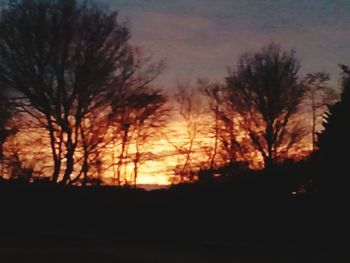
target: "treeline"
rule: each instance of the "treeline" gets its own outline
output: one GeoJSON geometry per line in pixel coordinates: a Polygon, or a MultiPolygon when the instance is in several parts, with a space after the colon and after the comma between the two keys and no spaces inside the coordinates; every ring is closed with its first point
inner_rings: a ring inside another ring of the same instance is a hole
{"type": "MultiPolygon", "coordinates": [[[[43,175],[54,183],[81,185],[99,183],[105,170],[113,167],[113,185],[137,184],[140,167],[145,161],[159,158],[147,148],[158,138],[165,139],[174,150],[172,154],[179,156],[179,162],[174,168],[173,182],[191,182],[232,176],[253,168],[264,168],[267,172],[290,160],[309,158],[308,175],[330,173],[333,168],[345,163],[349,126],[344,116],[348,103],[349,69],[343,65],[343,90],[340,101],[330,108],[337,100],[337,90],[330,86],[328,73],[318,72],[301,75],[300,66],[294,51],[285,51],[276,43],[269,44],[258,51],[243,54],[235,66],[230,68],[226,78],[220,84],[201,79],[195,86],[188,83],[178,83],[172,100],[165,90],[155,86],[154,81],[164,68],[164,62],[155,62],[130,43],[130,33],[125,23],[118,20],[117,12],[104,9],[89,3],[82,4],[74,0],[60,1],[23,0],[10,2],[1,8],[0,25],[0,157],[2,161],[2,177],[34,179],[43,175]],[[178,140],[167,125],[176,119],[181,124],[182,139],[178,140]],[[325,112],[329,112],[324,125],[326,129],[318,141],[317,133],[322,130],[325,112]],[[131,167],[132,178],[125,176],[131,167]],[[320,163],[328,165],[326,169],[320,168],[320,163]],[[327,162],[330,155],[333,162],[327,162]],[[27,140],[32,145],[24,145],[27,140]],[[344,151],[338,150],[341,144],[344,151]]],[[[321,182],[323,177],[319,176],[315,180],[321,182]]]]}

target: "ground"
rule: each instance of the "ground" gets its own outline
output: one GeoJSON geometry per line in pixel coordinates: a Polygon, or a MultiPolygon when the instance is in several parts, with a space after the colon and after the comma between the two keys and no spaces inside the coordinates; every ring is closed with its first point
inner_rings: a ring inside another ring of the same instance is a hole
{"type": "Polygon", "coordinates": [[[24,262],[47,263],[71,263],[76,262],[91,263],[95,262],[102,263],[112,262],[133,263],[197,263],[219,263],[223,262],[242,263],[304,263],[315,263],[330,262],[341,263],[350,262],[350,254],[347,249],[323,249],[322,251],[315,249],[273,249],[256,250],[229,248],[188,248],[190,247],[177,248],[173,247],[151,246],[146,245],[138,247],[125,247],[91,248],[39,247],[26,247],[19,248],[9,247],[0,249],[0,257],[2,263],[20,263],[24,262]]]}

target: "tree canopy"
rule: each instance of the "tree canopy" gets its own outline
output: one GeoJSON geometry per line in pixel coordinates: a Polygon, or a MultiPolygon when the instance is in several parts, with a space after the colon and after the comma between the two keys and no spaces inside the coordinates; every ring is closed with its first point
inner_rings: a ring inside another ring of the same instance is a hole
{"type": "Polygon", "coordinates": [[[350,104],[350,70],[348,66],[340,65],[343,72],[342,87],[342,92],[340,97],[340,101],[329,107],[329,111],[325,114],[324,121],[324,131],[318,135],[317,145],[319,150],[316,154],[317,160],[319,179],[320,186],[325,190],[335,192],[342,188],[347,188],[350,181],[347,170],[349,169],[348,162],[348,152],[350,148],[350,124],[349,120],[350,104]]]}
{"type": "Polygon", "coordinates": [[[110,11],[91,4],[73,0],[25,0],[11,3],[2,8],[0,20],[0,84],[9,90],[12,98],[21,110],[41,124],[48,131],[54,167],[52,178],[55,182],[59,180],[63,183],[70,181],[76,161],[74,157],[82,137],[83,123],[93,111],[102,112],[108,111],[113,103],[118,105],[122,93],[129,89],[140,89],[148,85],[159,72],[159,68],[155,66],[145,68],[146,59],[141,59],[138,55],[137,49],[132,47],[129,42],[130,35],[128,29],[124,23],[119,22],[116,11],[110,11]],[[65,166],[61,174],[63,162],[65,166]]]}
{"type": "Polygon", "coordinates": [[[297,115],[299,105],[303,97],[305,91],[299,80],[299,63],[295,57],[294,51],[284,51],[277,45],[272,43],[256,53],[248,53],[241,56],[236,68],[230,70],[227,80],[227,99],[231,104],[233,110],[238,113],[241,121],[241,127],[246,133],[250,140],[252,147],[261,153],[266,167],[271,165],[281,159],[285,158],[292,146],[299,141],[303,134],[299,126],[294,122],[297,115]]]}

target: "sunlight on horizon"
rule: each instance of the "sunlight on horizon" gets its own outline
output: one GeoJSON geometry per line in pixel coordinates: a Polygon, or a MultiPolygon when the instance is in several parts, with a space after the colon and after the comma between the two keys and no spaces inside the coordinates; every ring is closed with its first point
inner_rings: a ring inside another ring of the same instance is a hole
{"type": "MultiPolygon", "coordinates": [[[[137,182],[140,185],[170,185],[175,178],[174,168],[184,163],[184,156],[179,151],[181,147],[186,145],[186,131],[185,122],[178,119],[171,121],[158,138],[154,138],[144,149],[143,153],[146,157],[139,167],[137,182]],[[174,145],[179,148],[177,150],[174,145]]],[[[19,133],[6,142],[5,148],[9,152],[17,152],[26,169],[27,168],[32,168],[38,177],[46,177],[51,176],[52,170],[52,159],[50,153],[47,134],[43,133],[38,130],[33,129],[29,131],[25,130],[19,133]]],[[[107,184],[116,185],[116,166],[113,167],[113,157],[118,151],[118,147],[113,148],[112,144],[109,144],[103,152],[102,156],[104,168],[100,176],[107,184]]],[[[199,134],[196,140],[193,157],[193,163],[197,170],[202,164],[202,162],[208,158],[203,151],[203,146],[210,146],[213,139],[208,132],[207,125],[205,131],[199,134]]],[[[134,166],[132,162],[132,156],[134,152],[133,144],[129,145],[128,160],[124,164],[121,171],[121,180],[122,184],[132,184],[134,166]]],[[[251,158],[255,159],[255,166],[261,166],[261,157],[255,155],[251,153],[251,158]]],[[[99,175],[91,169],[90,178],[99,178],[99,175]]],[[[304,145],[298,150],[307,152],[309,147],[304,145]]],[[[73,176],[74,177],[78,171],[74,171],[73,176]]],[[[7,174],[12,173],[8,169],[7,174]]]]}

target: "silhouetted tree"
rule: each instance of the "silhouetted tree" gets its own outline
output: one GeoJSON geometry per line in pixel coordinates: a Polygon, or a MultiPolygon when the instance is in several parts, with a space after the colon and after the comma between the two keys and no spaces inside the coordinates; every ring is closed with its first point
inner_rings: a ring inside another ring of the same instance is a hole
{"type": "Polygon", "coordinates": [[[241,119],[241,129],[247,133],[254,148],[259,151],[264,160],[265,167],[269,167],[285,155],[296,142],[298,142],[303,134],[296,123],[291,124],[292,120],[297,116],[298,111],[298,107],[304,95],[305,89],[298,81],[299,64],[294,55],[294,51],[287,52],[281,50],[278,45],[273,43],[268,46],[263,48],[260,52],[244,54],[239,60],[238,64],[235,70],[231,70],[227,79],[228,100],[241,119]]]}
{"type": "Polygon", "coordinates": [[[319,149],[317,153],[317,165],[319,176],[319,184],[323,190],[329,191],[333,193],[337,192],[339,193],[348,192],[349,182],[350,184],[348,158],[350,146],[350,124],[349,120],[350,104],[350,70],[348,66],[340,65],[343,72],[342,91],[340,98],[340,101],[329,107],[329,111],[326,113],[324,123],[324,131],[318,135],[318,140],[317,145],[319,149]]]}
{"type": "MultiPolygon", "coordinates": [[[[118,112],[114,111],[113,123],[116,123],[115,128],[116,129],[113,135],[119,141],[120,147],[117,164],[112,164],[117,166],[116,175],[116,180],[118,185],[121,185],[122,167],[126,165],[127,161],[127,153],[129,145],[131,141],[130,128],[134,121],[133,116],[133,108],[129,103],[127,99],[125,105],[123,108],[118,107],[118,112]]],[[[117,149],[113,149],[114,152],[117,149]]]]}
{"type": "Polygon", "coordinates": [[[158,90],[153,92],[138,94],[135,99],[135,105],[134,109],[135,113],[135,121],[133,124],[133,143],[135,147],[134,155],[133,160],[134,168],[133,183],[134,187],[136,187],[138,176],[138,172],[140,166],[144,160],[143,151],[145,147],[150,141],[153,138],[160,135],[159,130],[164,127],[167,121],[168,113],[168,109],[165,107],[166,99],[158,90]]]}
{"type": "Polygon", "coordinates": [[[4,87],[0,88],[0,157],[1,167],[0,176],[3,176],[4,170],[4,157],[3,146],[5,142],[9,136],[15,134],[16,130],[14,126],[9,123],[11,119],[15,113],[13,107],[11,106],[9,101],[5,93],[4,87]]]}
{"type": "Polygon", "coordinates": [[[215,162],[218,154],[219,148],[220,129],[221,125],[220,126],[221,104],[222,103],[221,96],[221,89],[220,85],[209,85],[202,82],[201,84],[202,88],[201,90],[208,99],[209,103],[209,110],[210,112],[213,116],[214,122],[211,128],[212,128],[212,132],[214,141],[212,149],[209,154],[209,158],[208,162],[210,163],[209,168],[211,170],[216,166],[215,162]]]}
{"type": "Polygon", "coordinates": [[[141,160],[141,150],[142,146],[148,143],[155,134],[156,129],[161,127],[165,122],[166,108],[165,110],[166,97],[162,94],[160,90],[154,89],[151,84],[154,79],[162,72],[164,65],[162,61],[156,64],[150,63],[150,57],[136,56],[139,60],[135,63],[138,69],[145,69],[137,71],[125,81],[124,85],[119,91],[118,95],[113,99],[109,116],[109,124],[112,129],[113,150],[113,157],[115,157],[114,151],[117,151],[118,154],[116,162],[112,164],[116,169],[114,176],[118,185],[122,183],[122,170],[124,167],[124,178],[126,175],[126,167],[128,163],[134,163],[134,182],[137,177],[138,168],[141,160]],[[133,158],[129,154],[129,149],[132,143],[136,152],[133,158]]]}
{"type": "Polygon", "coordinates": [[[312,120],[311,118],[312,130],[311,132],[312,136],[312,150],[314,151],[316,150],[317,126],[320,125],[320,120],[323,115],[327,109],[327,106],[333,103],[336,99],[336,93],[334,89],[330,88],[327,84],[329,80],[329,75],[323,72],[313,73],[307,74],[305,78],[306,92],[305,96],[306,102],[306,106],[311,108],[312,120]]]}
{"type": "Polygon", "coordinates": [[[118,100],[120,101],[115,104],[113,104],[111,113],[109,117],[110,124],[113,130],[112,135],[114,147],[113,152],[118,150],[116,146],[120,146],[118,151],[117,162],[112,165],[116,167],[115,175],[118,186],[121,182],[122,170],[124,167],[124,178],[126,174],[126,166],[129,162],[134,164],[134,177],[133,181],[135,185],[137,179],[139,166],[141,162],[142,149],[144,145],[148,143],[152,137],[156,135],[158,129],[162,127],[166,121],[167,109],[165,108],[166,98],[160,91],[151,89],[146,82],[135,90],[130,89],[123,94],[123,98],[118,100]],[[129,151],[132,146],[134,146],[134,156],[129,155],[129,151]]]}
{"type": "Polygon", "coordinates": [[[239,122],[238,118],[239,116],[231,106],[231,105],[227,99],[227,90],[224,85],[216,84],[210,84],[202,82],[201,85],[201,89],[208,101],[209,105],[209,113],[212,117],[213,120],[210,132],[214,141],[212,149],[209,155],[209,168],[212,169],[221,165],[233,164],[239,160],[243,161],[245,153],[244,148],[244,138],[238,124],[239,122]]]}
{"type": "MultiPolygon", "coordinates": [[[[111,140],[111,138],[107,138],[108,136],[109,125],[109,121],[108,110],[100,111],[99,112],[91,111],[84,119],[79,126],[80,132],[80,147],[77,151],[81,150],[81,154],[78,155],[81,156],[81,167],[80,171],[76,177],[70,181],[73,183],[80,180],[83,186],[89,181],[89,172],[91,167],[95,167],[96,160],[99,160],[99,157],[106,148],[108,144],[111,140]]],[[[92,172],[98,173],[95,168],[92,172]]]]}
{"type": "Polygon", "coordinates": [[[78,146],[82,122],[91,110],[96,110],[100,107],[106,109],[106,105],[111,104],[119,94],[125,83],[141,69],[134,55],[134,50],[129,44],[129,32],[125,25],[118,22],[116,12],[111,12],[88,4],[73,0],[62,1],[58,0],[24,0],[2,7],[0,22],[0,84],[12,89],[12,92],[22,104],[23,109],[43,123],[49,134],[54,167],[52,181],[57,182],[62,174],[61,183],[66,183],[70,180],[76,161],[74,157],[78,146]],[[63,175],[61,171],[63,157],[65,165],[63,175]]]}
{"type": "Polygon", "coordinates": [[[183,163],[182,161],[176,166],[174,171],[177,176],[179,176],[180,182],[184,182],[193,181],[196,171],[193,171],[196,169],[194,159],[195,152],[199,145],[199,137],[205,125],[201,117],[203,112],[197,90],[191,87],[189,83],[177,83],[177,91],[175,95],[175,99],[178,107],[178,112],[181,117],[181,119],[184,123],[184,130],[182,135],[177,135],[184,138],[183,140],[174,142],[170,139],[169,141],[175,148],[178,154],[184,158],[183,163]]]}

